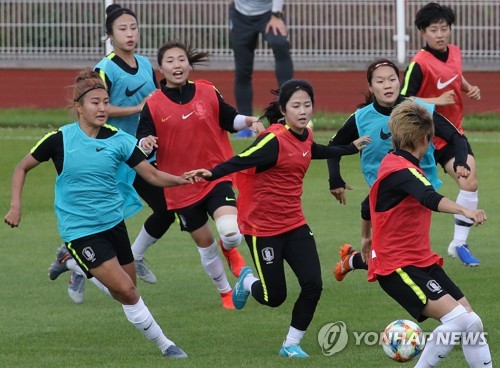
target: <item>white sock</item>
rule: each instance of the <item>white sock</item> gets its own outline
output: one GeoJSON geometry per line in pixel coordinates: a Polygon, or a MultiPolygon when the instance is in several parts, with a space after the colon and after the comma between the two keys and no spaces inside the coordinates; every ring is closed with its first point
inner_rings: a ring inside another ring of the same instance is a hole
{"type": "Polygon", "coordinates": [[[66,261],[66,266],[69,270],[74,272],[80,275],[85,275],[85,274],[77,263],[74,258],[71,258],[66,261]]]}
{"type": "Polygon", "coordinates": [[[468,327],[473,324],[474,318],[470,317],[464,306],[459,305],[440,319],[442,324],[435,328],[427,340],[424,350],[415,367],[416,368],[428,368],[437,366],[449,353],[453,348],[457,342],[452,341],[449,335],[460,333],[466,331],[468,327]]]}
{"type": "Polygon", "coordinates": [[[141,298],[135,305],[122,305],[123,309],[128,320],[144,335],[150,340],[154,342],[159,348],[163,352],[170,346],[175,344],[166,337],[160,327],[156,322],[141,298]]]}
{"type": "Polygon", "coordinates": [[[467,342],[462,338],[462,349],[466,360],[471,368],[476,368],[492,368],[492,362],[491,353],[487,342],[486,337],[483,333],[483,325],[479,316],[474,312],[470,312],[469,314],[472,323],[467,329],[468,335],[471,339],[467,342]],[[479,339],[473,342],[472,338],[477,338],[479,339]]]}
{"type": "Polygon", "coordinates": [[[147,249],[152,245],[158,240],[147,233],[143,225],[141,230],[135,240],[132,246],[132,252],[135,260],[142,260],[147,249]]]}
{"type": "Polygon", "coordinates": [[[257,281],[259,281],[259,279],[254,276],[253,273],[249,273],[243,280],[243,284],[244,290],[245,290],[251,293],[252,285],[257,281]]]}
{"type": "Polygon", "coordinates": [[[107,295],[111,297],[113,296],[110,293],[108,288],[103,284],[95,277],[93,277],[88,280],[91,282],[101,290],[107,295]]]}
{"type": "Polygon", "coordinates": [[[290,326],[288,334],[285,341],[283,345],[285,346],[298,345],[303,337],[306,331],[302,331],[290,326]]]}
{"type": "Polygon", "coordinates": [[[205,248],[198,247],[198,252],[199,250],[202,265],[204,269],[209,276],[210,277],[220,293],[225,293],[231,291],[231,287],[226,276],[222,260],[219,255],[217,249],[217,243],[215,240],[209,247],[205,248]]]}
{"type": "MultiPolygon", "coordinates": [[[[455,222],[454,231],[454,238],[452,244],[456,247],[467,243],[467,239],[473,222],[469,219],[462,215],[454,215],[455,222]],[[464,227],[464,223],[466,224],[464,227]]],[[[477,209],[478,205],[478,191],[472,192],[460,190],[456,200],[456,202],[466,208],[471,209],[477,209]]]]}

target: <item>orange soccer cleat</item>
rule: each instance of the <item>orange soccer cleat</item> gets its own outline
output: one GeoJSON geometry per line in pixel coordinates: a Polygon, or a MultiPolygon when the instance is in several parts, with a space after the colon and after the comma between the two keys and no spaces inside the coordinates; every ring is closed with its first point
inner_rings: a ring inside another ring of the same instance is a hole
{"type": "Polygon", "coordinates": [[[235,307],[232,300],[232,290],[230,291],[225,293],[221,293],[222,305],[223,309],[235,309],[235,307]]]}
{"type": "Polygon", "coordinates": [[[353,269],[349,266],[349,262],[350,258],[359,252],[354,250],[350,244],[344,244],[340,249],[340,259],[337,263],[334,269],[334,275],[337,281],[341,281],[345,278],[346,274],[353,269]]]}
{"type": "Polygon", "coordinates": [[[239,277],[242,268],[246,265],[243,257],[240,252],[235,248],[230,249],[232,250],[227,250],[223,247],[222,240],[219,240],[219,244],[226,259],[229,267],[231,271],[235,277],[239,277]]]}

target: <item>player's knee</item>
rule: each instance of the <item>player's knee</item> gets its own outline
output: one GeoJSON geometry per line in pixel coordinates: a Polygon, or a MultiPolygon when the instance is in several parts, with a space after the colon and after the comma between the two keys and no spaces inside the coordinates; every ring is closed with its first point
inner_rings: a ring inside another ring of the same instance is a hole
{"type": "Polygon", "coordinates": [[[232,248],[237,246],[241,243],[242,237],[238,227],[236,215],[223,215],[215,221],[216,227],[221,239],[225,245],[232,248]]]}
{"type": "Polygon", "coordinates": [[[320,301],[319,300],[323,289],[322,286],[322,280],[320,279],[315,279],[317,280],[312,280],[302,286],[301,295],[301,296],[310,300],[320,301]]]}
{"type": "Polygon", "coordinates": [[[467,332],[476,332],[478,333],[483,332],[483,324],[481,318],[474,312],[470,312],[468,315],[468,319],[469,325],[467,328],[467,332]]]}
{"type": "Polygon", "coordinates": [[[470,177],[466,180],[463,180],[459,181],[459,183],[460,189],[465,191],[474,192],[478,190],[478,181],[476,177],[470,177]]]}
{"type": "Polygon", "coordinates": [[[135,304],[140,297],[135,285],[131,284],[132,285],[125,285],[114,290],[109,290],[113,297],[121,303],[124,304],[131,305],[135,304]]]}
{"type": "Polygon", "coordinates": [[[281,292],[277,292],[270,294],[266,303],[269,307],[274,308],[278,307],[283,304],[286,299],[287,295],[286,291],[279,291],[281,292]]]}

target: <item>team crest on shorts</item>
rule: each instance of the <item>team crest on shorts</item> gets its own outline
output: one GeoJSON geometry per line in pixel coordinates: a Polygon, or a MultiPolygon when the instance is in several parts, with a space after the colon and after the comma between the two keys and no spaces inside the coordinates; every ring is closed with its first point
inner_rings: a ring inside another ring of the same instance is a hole
{"type": "Polygon", "coordinates": [[[273,248],[269,247],[265,247],[267,248],[262,249],[262,257],[265,262],[269,264],[270,262],[271,264],[274,259],[274,252],[273,248]]]}
{"type": "Polygon", "coordinates": [[[437,281],[433,280],[429,280],[426,285],[429,290],[434,293],[438,293],[438,294],[442,292],[442,289],[440,285],[437,281]]]}
{"type": "Polygon", "coordinates": [[[84,256],[86,260],[90,262],[94,262],[96,259],[96,257],[95,253],[91,247],[85,247],[82,252],[83,257],[84,256]]]}

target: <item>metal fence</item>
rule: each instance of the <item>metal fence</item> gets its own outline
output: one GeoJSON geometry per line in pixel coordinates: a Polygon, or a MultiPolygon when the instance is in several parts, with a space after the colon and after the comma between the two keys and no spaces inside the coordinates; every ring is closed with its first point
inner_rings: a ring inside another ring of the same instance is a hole
{"type": "MultiPolygon", "coordinates": [[[[386,57],[396,60],[396,44],[395,39],[397,15],[395,0],[286,0],[285,5],[286,18],[289,27],[293,58],[297,70],[360,69],[377,57],[386,57]]],[[[42,67],[55,68],[91,65],[105,54],[104,34],[105,0],[64,1],[60,0],[0,0],[0,67],[42,67]]],[[[233,67],[228,25],[228,0],[151,0],[121,1],[117,2],[134,10],[139,18],[141,37],[137,51],[154,59],[156,51],[163,42],[169,39],[178,39],[190,42],[199,49],[210,52],[211,57],[210,69],[229,69],[233,67]]],[[[442,2],[453,7],[457,16],[456,25],[453,29],[453,42],[462,47],[465,69],[499,70],[500,64],[500,0],[474,1],[457,0],[442,2]]],[[[423,45],[421,38],[412,24],[416,11],[429,0],[405,1],[406,18],[405,23],[409,40],[406,44],[405,63],[423,45]]],[[[273,57],[270,49],[260,42],[260,46],[256,52],[256,68],[269,70],[273,65],[273,57]]]]}

